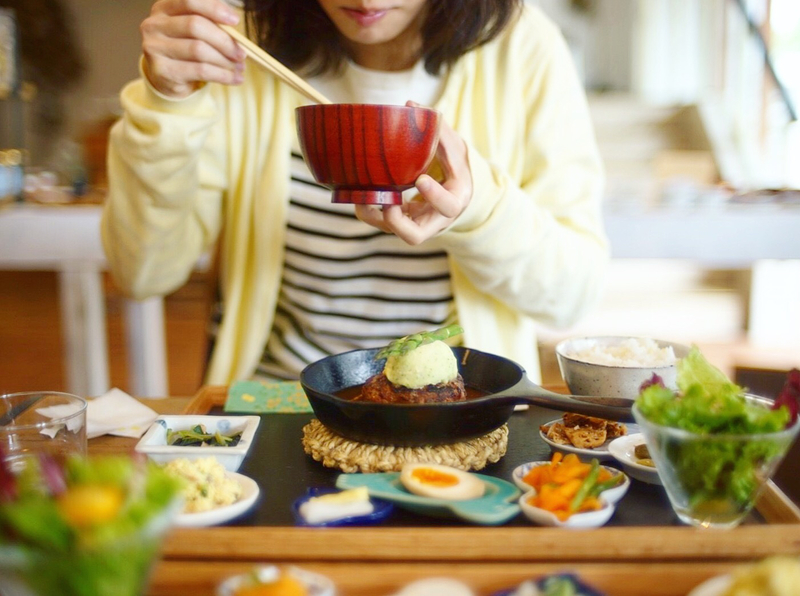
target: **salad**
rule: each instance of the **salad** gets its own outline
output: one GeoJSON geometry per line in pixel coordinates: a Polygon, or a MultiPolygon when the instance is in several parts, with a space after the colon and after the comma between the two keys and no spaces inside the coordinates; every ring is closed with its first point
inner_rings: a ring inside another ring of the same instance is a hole
{"type": "Polygon", "coordinates": [[[42,456],[16,476],[10,471],[0,448],[0,577],[15,577],[23,581],[34,593],[91,596],[134,596],[142,593],[152,564],[158,552],[161,537],[180,508],[179,484],[156,465],[145,460],[118,456],[87,458],[72,457],[61,464],[49,457],[42,456]]]}
{"type": "Polygon", "coordinates": [[[688,355],[677,363],[677,391],[666,388],[657,376],[643,386],[634,406],[634,413],[641,417],[648,446],[655,460],[672,502],[681,517],[682,509],[691,517],[713,516],[739,518],[751,508],[759,489],[775,469],[791,443],[797,430],[797,407],[800,396],[800,371],[792,371],[780,396],[770,408],[764,402],[747,396],[745,389],[730,381],[724,373],[709,363],[696,346],[692,348],[688,355]]]}
{"type": "Polygon", "coordinates": [[[656,374],[652,381],[644,386],[636,402],[639,411],[649,420],[657,424],[679,428],[692,432],[705,433],[753,434],[777,432],[794,423],[797,417],[797,409],[800,386],[800,371],[791,371],[782,394],[770,410],[745,399],[745,389],[728,380],[725,374],[708,362],[697,347],[692,347],[686,357],[679,360],[677,366],[677,392],[666,388],[656,374]]]}

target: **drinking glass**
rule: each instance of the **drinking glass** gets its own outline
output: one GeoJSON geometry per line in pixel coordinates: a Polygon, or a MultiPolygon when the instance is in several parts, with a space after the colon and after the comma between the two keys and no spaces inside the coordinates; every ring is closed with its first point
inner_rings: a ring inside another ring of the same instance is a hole
{"type": "Polygon", "coordinates": [[[40,454],[47,454],[61,462],[72,455],[85,456],[87,451],[86,424],[87,401],[83,397],[61,392],[20,392],[0,395],[0,451],[5,454],[5,458],[12,472],[19,473],[30,459],[40,454]]]}
{"type": "MultiPolygon", "coordinates": [[[[746,434],[701,434],[653,423],[645,418],[634,403],[633,414],[643,433],[649,451],[672,506],[680,520],[693,526],[707,528],[733,528],[740,524],[752,509],[762,489],[774,473],[798,434],[800,422],[796,421],[788,428],[774,433],[746,434]]],[[[746,398],[752,403],[766,407],[772,402],[749,394],[746,398]]]]}

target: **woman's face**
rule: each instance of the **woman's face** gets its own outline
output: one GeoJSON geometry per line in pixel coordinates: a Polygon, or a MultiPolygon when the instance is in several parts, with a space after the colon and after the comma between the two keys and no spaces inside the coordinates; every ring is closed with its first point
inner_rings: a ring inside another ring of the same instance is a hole
{"type": "Polygon", "coordinates": [[[357,63],[367,67],[388,70],[398,70],[410,67],[417,58],[421,43],[420,29],[423,22],[426,0],[318,0],[319,4],[347,41],[357,63]]]}

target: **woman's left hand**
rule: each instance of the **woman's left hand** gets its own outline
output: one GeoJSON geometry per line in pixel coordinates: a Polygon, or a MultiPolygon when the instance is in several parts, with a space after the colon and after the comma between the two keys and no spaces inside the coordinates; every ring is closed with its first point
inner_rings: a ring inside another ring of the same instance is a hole
{"type": "Polygon", "coordinates": [[[436,156],[444,176],[441,184],[425,173],[416,180],[415,186],[422,199],[389,206],[367,205],[356,205],[355,213],[360,220],[385,232],[394,234],[410,245],[418,245],[433,237],[453,223],[467,207],[472,197],[472,176],[468,160],[466,143],[450,126],[442,121],[436,156]]]}

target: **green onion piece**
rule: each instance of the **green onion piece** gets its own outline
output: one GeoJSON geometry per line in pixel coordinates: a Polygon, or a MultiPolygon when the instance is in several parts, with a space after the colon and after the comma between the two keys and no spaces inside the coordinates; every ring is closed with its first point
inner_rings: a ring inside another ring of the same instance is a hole
{"type": "Polygon", "coordinates": [[[599,462],[597,459],[592,459],[591,463],[591,467],[589,472],[570,503],[570,511],[574,512],[578,510],[586,498],[590,495],[593,488],[596,484],[600,469],[599,462]]]}

